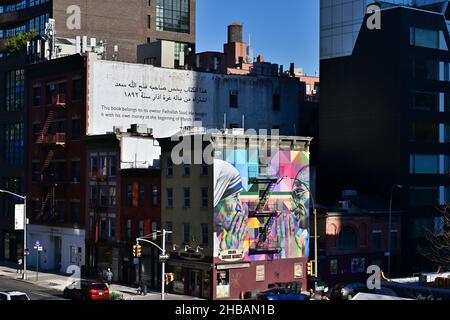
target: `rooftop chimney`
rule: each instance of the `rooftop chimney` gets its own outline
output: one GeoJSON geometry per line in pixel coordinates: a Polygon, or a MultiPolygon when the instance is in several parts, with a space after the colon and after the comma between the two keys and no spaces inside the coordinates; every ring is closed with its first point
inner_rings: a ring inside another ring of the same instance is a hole
{"type": "Polygon", "coordinates": [[[243,25],[238,23],[234,23],[228,26],[228,43],[242,43],[243,41],[243,25]]]}
{"type": "Polygon", "coordinates": [[[265,61],[264,56],[260,55],[258,55],[257,60],[257,62],[264,62],[265,61]]]}

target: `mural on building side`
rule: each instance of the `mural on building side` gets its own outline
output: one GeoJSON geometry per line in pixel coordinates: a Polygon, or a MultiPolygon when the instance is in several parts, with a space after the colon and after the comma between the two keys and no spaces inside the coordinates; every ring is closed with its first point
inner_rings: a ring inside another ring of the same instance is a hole
{"type": "Polygon", "coordinates": [[[223,261],[232,262],[243,261],[247,262],[271,259],[281,259],[300,258],[309,256],[309,152],[295,151],[279,151],[272,155],[267,165],[260,165],[258,151],[240,150],[226,151],[214,163],[214,183],[215,233],[214,256],[223,261]]]}

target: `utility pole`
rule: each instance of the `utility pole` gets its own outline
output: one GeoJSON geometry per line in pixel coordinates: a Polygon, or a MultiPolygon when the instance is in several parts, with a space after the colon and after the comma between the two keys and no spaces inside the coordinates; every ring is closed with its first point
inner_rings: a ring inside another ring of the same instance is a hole
{"type": "Polygon", "coordinates": [[[388,244],[388,277],[391,278],[391,264],[392,238],[392,213],[393,199],[393,195],[395,188],[403,189],[403,186],[397,184],[392,186],[390,200],[389,215],[388,244]]]}
{"type": "Polygon", "coordinates": [[[162,247],[156,244],[152,241],[146,238],[153,237],[154,233],[148,236],[146,236],[142,238],[137,238],[136,241],[138,243],[142,241],[142,242],[146,242],[154,246],[161,251],[161,255],[159,256],[159,260],[160,260],[162,264],[162,269],[161,267],[162,272],[161,285],[161,300],[165,300],[165,264],[169,257],[166,253],[166,235],[172,234],[172,231],[167,231],[164,229],[161,231],[156,231],[156,233],[162,233],[162,247]]]}

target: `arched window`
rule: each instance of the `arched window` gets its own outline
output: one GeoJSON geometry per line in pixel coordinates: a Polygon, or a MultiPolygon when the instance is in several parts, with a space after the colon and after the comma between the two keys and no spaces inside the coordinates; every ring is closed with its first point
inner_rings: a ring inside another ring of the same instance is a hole
{"type": "Polygon", "coordinates": [[[347,249],[345,250],[353,249],[357,248],[357,235],[355,229],[349,226],[344,226],[341,231],[339,237],[339,247],[342,249],[347,249]]]}

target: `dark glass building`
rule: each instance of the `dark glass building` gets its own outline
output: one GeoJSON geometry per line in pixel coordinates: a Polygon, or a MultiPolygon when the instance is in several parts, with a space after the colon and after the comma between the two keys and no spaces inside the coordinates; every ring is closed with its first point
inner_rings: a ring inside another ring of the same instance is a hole
{"type": "Polygon", "coordinates": [[[421,9],[405,6],[393,6],[381,10],[381,29],[370,30],[366,25],[367,15],[361,26],[353,49],[349,55],[331,58],[322,58],[321,63],[321,90],[318,189],[319,203],[333,203],[339,199],[341,190],[356,189],[362,193],[382,196],[389,201],[392,193],[394,208],[407,212],[402,223],[402,268],[404,274],[437,269],[422,255],[429,250],[429,244],[425,237],[427,231],[439,231],[441,215],[438,209],[450,201],[450,55],[449,50],[450,44],[447,2],[421,9]],[[402,185],[402,189],[392,188],[396,184],[402,185]]]}

